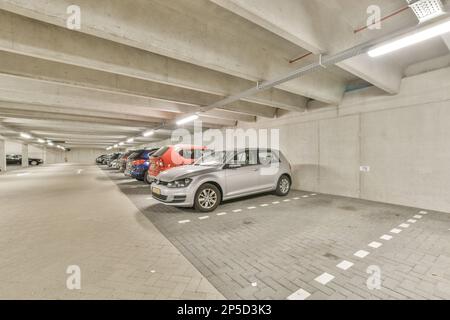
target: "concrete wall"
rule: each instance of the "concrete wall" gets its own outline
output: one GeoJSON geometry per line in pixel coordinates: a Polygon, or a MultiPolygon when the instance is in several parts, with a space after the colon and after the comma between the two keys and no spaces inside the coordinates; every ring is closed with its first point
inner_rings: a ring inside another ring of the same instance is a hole
{"type": "MultiPolygon", "coordinates": [[[[21,143],[9,140],[6,140],[6,154],[22,154],[22,145],[21,143]]],[[[37,158],[44,159],[44,150],[40,148],[38,148],[32,145],[29,145],[29,158],[37,158]]]]}
{"type": "Polygon", "coordinates": [[[258,121],[257,128],[280,129],[280,148],[292,164],[294,172],[293,188],[319,192],[450,212],[450,81],[450,68],[403,79],[401,93],[394,96],[387,95],[372,87],[346,95],[342,104],[338,107],[331,107],[302,114],[289,113],[274,121],[258,121]],[[360,166],[370,166],[370,172],[360,172],[360,166]]]}

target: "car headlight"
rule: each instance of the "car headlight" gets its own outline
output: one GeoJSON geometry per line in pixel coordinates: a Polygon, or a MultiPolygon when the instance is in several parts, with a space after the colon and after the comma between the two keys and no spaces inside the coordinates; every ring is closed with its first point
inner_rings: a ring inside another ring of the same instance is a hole
{"type": "Polygon", "coordinates": [[[186,178],[187,179],[183,179],[170,182],[167,185],[167,187],[172,188],[184,188],[188,186],[192,181],[192,179],[186,178]]]}

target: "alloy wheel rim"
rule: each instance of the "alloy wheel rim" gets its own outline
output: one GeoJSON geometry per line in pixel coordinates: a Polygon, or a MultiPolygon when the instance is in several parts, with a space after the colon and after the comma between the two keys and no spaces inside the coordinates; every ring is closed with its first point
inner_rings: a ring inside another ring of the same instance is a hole
{"type": "Polygon", "coordinates": [[[280,189],[283,194],[288,192],[289,191],[289,187],[290,183],[289,183],[288,179],[284,178],[280,181],[280,189]]]}
{"type": "Polygon", "coordinates": [[[199,196],[199,203],[201,207],[205,209],[209,209],[213,207],[217,202],[217,194],[213,189],[207,188],[202,191],[199,196]]]}

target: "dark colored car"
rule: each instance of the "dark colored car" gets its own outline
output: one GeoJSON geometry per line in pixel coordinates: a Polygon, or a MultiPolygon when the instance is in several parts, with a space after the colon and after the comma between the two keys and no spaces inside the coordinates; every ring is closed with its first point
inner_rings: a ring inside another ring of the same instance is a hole
{"type": "Polygon", "coordinates": [[[102,155],[97,158],[96,159],[96,163],[99,164],[103,164],[104,161],[107,156],[108,155],[102,155]]]}
{"type": "Polygon", "coordinates": [[[119,170],[120,172],[124,172],[126,168],[127,162],[129,156],[136,152],[136,150],[131,150],[126,152],[118,159],[119,163],[119,170]]]}
{"type": "MultiPolygon", "coordinates": [[[[8,165],[21,165],[22,163],[22,156],[20,155],[7,155],[6,157],[6,161],[8,165]]],[[[42,159],[34,158],[28,158],[28,161],[29,165],[34,166],[36,166],[44,163],[42,159]]]]}
{"type": "Polygon", "coordinates": [[[121,156],[122,153],[114,153],[110,155],[109,156],[107,159],[106,164],[109,166],[107,167],[111,167],[112,160],[113,161],[117,159],[121,156]]]}
{"type": "Polygon", "coordinates": [[[138,150],[134,150],[127,158],[127,160],[125,166],[124,175],[127,176],[131,176],[132,165],[132,161],[133,163],[135,157],[139,156],[145,149],[142,149],[138,150]]]}
{"type": "Polygon", "coordinates": [[[147,178],[150,160],[149,160],[152,155],[159,149],[157,148],[155,149],[144,150],[139,153],[138,153],[133,157],[133,161],[131,163],[130,171],[130,175],[134,178],[140,181],[147,181],[147,178]]]}

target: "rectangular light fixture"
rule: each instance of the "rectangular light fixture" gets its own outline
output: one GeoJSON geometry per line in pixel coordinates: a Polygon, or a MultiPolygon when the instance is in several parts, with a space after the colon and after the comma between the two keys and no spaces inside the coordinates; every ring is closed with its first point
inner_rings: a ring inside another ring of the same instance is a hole
{"type": "Polygon", "coordinates": [[[124,144],[124,142],[120,142],[119,145],[119,146],[123,146],[124,144]]]}
{"type": "Polygon", "coordinates": [[[112,147],[107,147],[106,150],[108,150],[108,151],[112,149],[112,147]]]}
{"type": "Polygon", "coordinates": [[[41,139],[38,139],[38,142],[42,144],[45,143],[45,140],[41,139]]]}
{"type": "Polygon", "coordinates": [[[148,137],[153,135],[154,133],[154,131],[152,130],[145,132],[143,134],[144,137],[148,137]]]}
{"type": "Polygon", "coordinates": [[[54,143],[50,141],[48,143],[49,146],[54,146],[54,143]]]}
{"type": "Polygon", "coordinates": [[[127,143],[132,143],[135,141],[133,140],[135,139],[131,138],[127,140],[127,143]]]}
{"type": "Polygon", "coordinates": [[[25,139],[31,139],[32,137],[32,136],[26,133],[20,133],[20,137],[24,138],[25,139]]]}
{"type": "Polygon", "coordinates": [[[402,37],[371,49],[368,53],[370,57],[377,57],[399,50],[413,45],[422,42],[442,35],[446,33],[450,32],[450,20],[447,19],[446,21],[437,23],[430,25],[424,29],[402,37]]]}
{"type": "Polygon", "coordinates": [[[195,114],[190,116],[189,116],[185,118],[181,119],[176,122],[177,125],[182,125],[196,120],[200,117],[199,116],[195,114]]]}

